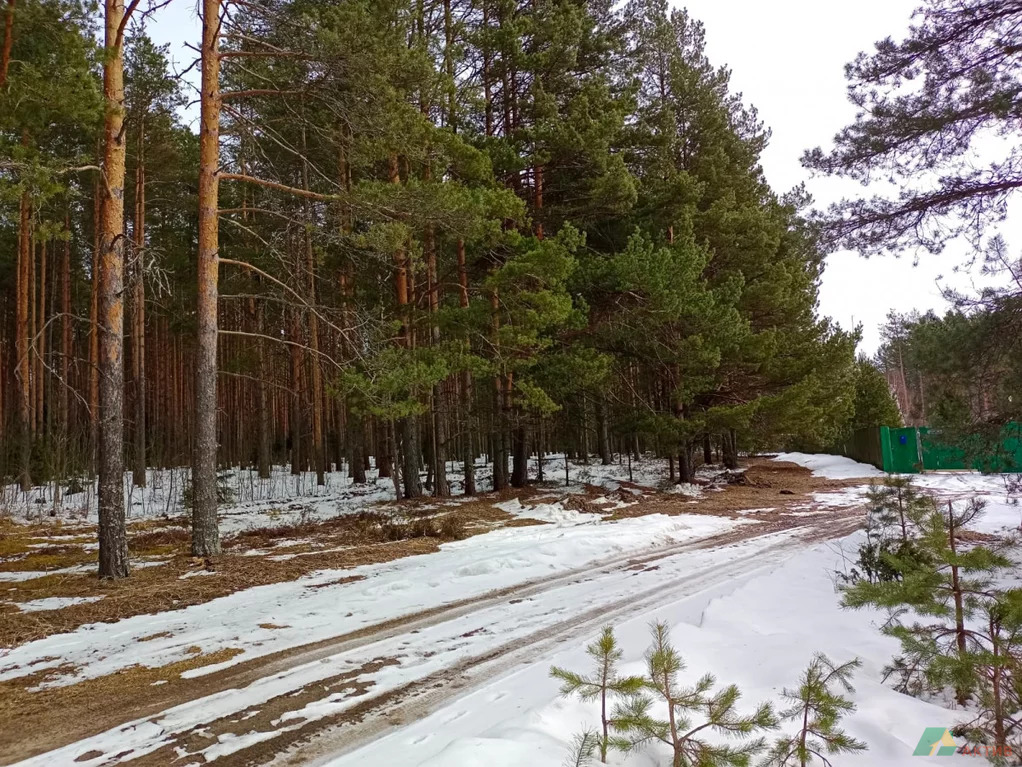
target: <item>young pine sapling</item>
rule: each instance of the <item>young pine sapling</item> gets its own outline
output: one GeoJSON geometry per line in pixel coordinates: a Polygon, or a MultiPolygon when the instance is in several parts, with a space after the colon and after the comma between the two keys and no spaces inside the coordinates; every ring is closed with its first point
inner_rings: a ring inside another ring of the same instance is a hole
{"type": "Polygon", "coordinates": [[[786,689],[781,693],[792,705],[780,713],[780,719],[799,723],[799,729],[793,736],[779,738],[762,767],[806,767],[818,759],[827,767],[832,765],[826,755],[865,750],[866,744],[853,738],[838,727],[841,718],[856,708],[851,701],[832,688],[841,687],[846,692],[854,692],[849,680],[852,674],[861,664],[858,658],[836,667],[825,655],[816,654],[804,672],[797,690],[786,689]]]}
{"type": "Polygon", "coordinates": [[[917,489],[908,477],[887,476],[881,485],[873,484],[867,493],[867,510],[866,541],[859,549],[858,566],[846,580],[854,582],[864,577],[872,583],[902,579],[902,569],[916,565],[925,556],[915,540],[918,530],[935,509],[933,499],[917,489]]]}
{"type": "Polygon", "coordinates": [[[564,767],[587,767],[593,764],[596,753],[600,749],[601,737],[598,731],[588,727],[574,736],[570,753],[563,763],[564,767]]]}
{"type": "Polygon", "coordinates": [[[600,637],[587,647],[586,653],[595,661],[595,667],[591,675],[585,676],[557,667],[552,667],[550,674],[562,682],[560,693],[566,696],[576,696],[587,702],[600,700],[602,735],[597,735],[601,762],[606,763],[608,749],[615,744],[610,734],[611,721],[608,715],[608,699],[610,695],[623,696],[632,696],[642,690],[644,685],[643,679],[639,677],[619,677],[617,673],[617,665],[623,654],[618,647],[611,626],[603,627],[600,637]]]}
{"type": "Polygon", "coordinates": [[[977,685],[971,712],[973,716],[970,721],[963,722],[954,728],[954,734],[963,738],[973,747],[967,751],[975,755],[984,755],[995,764],[1017,763],[1022,754],[1022,722],[1017,714],[1022,708],[1022,678],[1018,671],[1022,666],[1022,589],[1009,589],[999,593],[986,607],[985,629],[979,629],[976,633],[981,640],[981,648],[973,652],[977,685]]]}
{"type": "Polygon", "coordinates": [[[984,611],[994,597],[992,580],[995,572],[1012,564],[1003,555],[985,546],[968,543],[963,537],[964,528],[979,516],[983,508],[982,502],[975,499],[957,510],[949,501],[946,511],[935,510],[921,523],[918,543],[924,556],[911,566],[903,566],[895,556],[891,561],[903,574],[899,580],[875,583],[861,581],[845,590],[843,605],[856,608],[868,605],[890,610],[893,615],[883,631],[899,639],[904,653],[888,671],[899,676],[898,690],[912,694],[953,686],[958,703],[964,705],[976,683],[976,661],[973,651],[982,647],[981,639],[968,620],[984,611]],[[907,626],[901,619],[906,615],[932,618],[927,624],[917,621],[907,626]]]}
{"type": "Polygon", "coordinates": [[[712,675],[706,674],[692,687],[682,687],[677,676],[684,668],[683,660],[669,641],[668,628],[664,623],[655,623],[651,628],[653,640],[647,655],[648,676],[644,685],[650,695],[636,695],[616,708],[613,719],[614,727],[627,737],[631,746],[637,747],[656,740],[665,744],[673,751],[672,767],[746,767],[754,756],[765,748],[764,738],[748,738],[755,733],[775,728],[777,721],[770,704],[763,704],[750,714],[741,714],[736,709],[741,694],[735,684],[714,692],[715,680],[712,675]],[[704,738],[712,733],[736,739],[736,746],[709,741],[704,738]],[[666,705],[666,719],[658,719],[652,711],[655,701],[666,705]]]}

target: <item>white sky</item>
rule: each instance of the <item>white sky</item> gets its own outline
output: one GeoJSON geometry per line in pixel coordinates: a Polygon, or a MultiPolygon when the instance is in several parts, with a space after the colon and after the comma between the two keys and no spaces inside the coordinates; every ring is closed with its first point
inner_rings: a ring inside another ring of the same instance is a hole
{"type": "MultiPolygon", "coordinates": [[[[759,110],[760,117],[772,131],[772,140],[763,157],[764,170],[771,185],[780,193],[803,182],[821,207],[843,196],[859,195],[862,187],[847,181],[810,177],[798,160],[805,149],[820,145],[827,146],[836,132],[852,120],[855,111],[847,100],[843,68],[855,55],[885,36],[901,37],[919,0],[858,0],[854,4],[822,0],[690,0],[673,4],[688,7],[692,16],[705,23],[708,53],[714,65],[726,64],[732,71],[732,86],[759,110]]],[[[916,266],[912,257],[877,257],[867,260],[849,251],[829,256],[821,290],[821,312],[848,329],[861,322],[864,334],[860,350],[872,354],[879,342],[878,328],[891,308],[900,312],[947,308],[936,283],[939,277],[947,277],[946,283],[966,288],[969,277],[951,274],[963,257],[950,251],[938,257],[922,253],[916,266]]],[[[189,64],[194,54],[183,46],[184,41],[195,43],[200,35],[194,0],[173,0],[147,27],[155,42],[172,44],[172,55],[181,69],[189,64]]]]}

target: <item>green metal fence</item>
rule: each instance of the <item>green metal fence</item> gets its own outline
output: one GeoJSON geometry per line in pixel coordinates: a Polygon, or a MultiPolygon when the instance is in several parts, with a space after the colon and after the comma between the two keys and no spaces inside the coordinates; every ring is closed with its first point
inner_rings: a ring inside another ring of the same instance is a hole
{"type": "Polygon", "coordinates": [[[913,427],[895,428],[883,426],[857,430],[840,447],[841,454],[861,462],[869,464],[890,473],[918,473],[922,471],[974,469],[988,473],[1022,472],[1022,424],[1010,423],[1001,430],[1001,444],[991,449],[977,437],[975,444],[953,445],[943,441],[939,432],[926,427],[913,427]],[[966,455],[978,456],[969,462],[966,455]]]}

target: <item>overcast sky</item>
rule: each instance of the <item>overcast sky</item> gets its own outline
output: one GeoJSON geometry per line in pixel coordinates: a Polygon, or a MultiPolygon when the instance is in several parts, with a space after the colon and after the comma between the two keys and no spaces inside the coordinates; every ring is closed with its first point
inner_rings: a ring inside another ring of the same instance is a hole
{"type": "MultiPolygon", "coordinates": [[[[761,119],[772,131],[772,140],[762,159],[769,183],[780,193],[804,182],[819,206],[862,190],[856,184],[832,179],[811,178],[798,161],[804,149],[820,145],[827,146],[836,132],[853,118],[855,112],[847,100],[843,68],[859,51],[870,49],[875,41],[889,35],[900,37],[905,31],[918,0],[860,0],[840,3],[821,0],[690,0],[676,5],[688,7],[692,16],[705,22],[709,56],[715,65],[727,65],[732,71],[732,86],[759,110],[761,119]]],[[[847,329],[862,323],[864,334],[860,350],[871,354],[879,341],[878,328],[891,308],[901,312],[946,308],[937,285],[943,275],[945,284],[968,286],[970,277],[952,274],[953,267],[962,261],[962,252],[951,250],[939,257],[922,254],[916,266],[911,255],[902,258],[882,257],[866,260],[851,252],[835,253],[828,258],[821,291],[821,311],[847,329]]],[[[199,29],[194,0],[173,0],[148,27],[155,41],[171,43],[173,59],[184,69],[194,56],[182,43],[198,41],[199,29]]]]}

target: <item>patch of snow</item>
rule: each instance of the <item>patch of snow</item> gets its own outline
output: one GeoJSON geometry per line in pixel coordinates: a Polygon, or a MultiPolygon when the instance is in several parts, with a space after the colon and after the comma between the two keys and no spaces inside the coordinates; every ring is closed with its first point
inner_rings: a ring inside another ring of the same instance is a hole
{"type": "Polygon", "coordinates": [[[810,469],[813,475],[830,479],[846,479],[880,477],[886,476],[884,472],[871,465],[860,463],[843,456],[809,454],[796,452],[778,454],[773,460],[793,463],[810,469]]]}
{"type": "Polygon", "coordinates": [[[669,486],[666,490],[667,493],[674,494],[678,494],[694,498],[702,497],[703,491],[699,486],[689,483],[678,483],[669,486]]]}
{"type": "Polygon", "coordinates": [[[93,597],[52,597],[44,598],[23,602],[15,603],[18,608],[23,612],[29,612],[53,610],[57,610],[77,604],[81,604],[95,602],[105,598],[102,596],[95,596],[93,597]]]}

